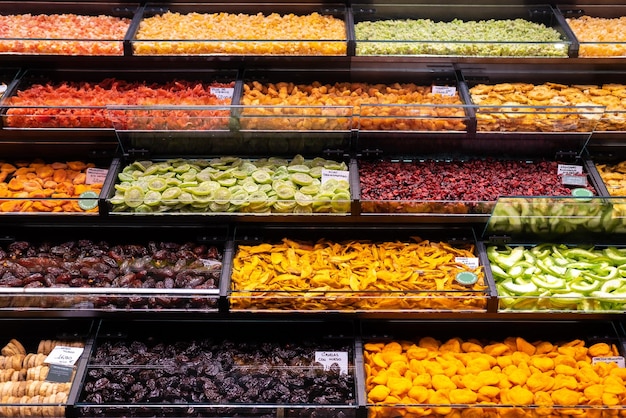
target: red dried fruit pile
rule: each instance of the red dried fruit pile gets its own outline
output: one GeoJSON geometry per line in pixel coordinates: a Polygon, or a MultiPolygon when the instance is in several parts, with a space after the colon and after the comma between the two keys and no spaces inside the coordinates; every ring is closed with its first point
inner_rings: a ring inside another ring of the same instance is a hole
{"type": "Polygon", "coordinates": [[[359,171],[361,187],[361,198],[363,209],[368,212],[397,212],[440,211],[457,213],[476,212],[483,212],[490,209],[492,205],[485,205],[480,202],[493,202],[500,196],[565,196],[571,194],[571,190],[562,184],[561,178],[557,173],[559,162],[551,161],[526,162],[522,161],[500,161],[492,159],[473,159],[460,161],[444,161],[430,160],[414,162],[368,161],[361,162],[359,171]],[[423,201],[449,201],[440,207],[432,203],[423,204],[423,201]]]}
{"type": "Polygon", "coordinates": [[[226,126],[230,111],[210,108],[194,109],[172,109],[171,106],[217,106],[230,104],[231,100],[218,98],[210,89],[214,88],[233,87],[234,83],[224,83],[192,81],[174,81],[163,83],[130,82],[112,78],[97,82],[70,82],[34,84],[6,100],[8,107],[6,121],[7,126],[23,128],[113,128],[114,124],[119,129],[214,129],[226,126]],[[136,109],[131,112],[106,109],[106,106],[169,106],[168,110],[136,109]]]}

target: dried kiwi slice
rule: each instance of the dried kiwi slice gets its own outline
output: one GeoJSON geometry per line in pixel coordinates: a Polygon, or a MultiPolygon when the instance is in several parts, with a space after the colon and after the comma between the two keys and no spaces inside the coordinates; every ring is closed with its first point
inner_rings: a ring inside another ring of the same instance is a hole
{"type": "Polygon", "coordinates": [[[158,177],[151,179],[148,183],[148,188],[151,190],[160,192],[165,190],[166,189],[168,184],[166,179],[158,177]]]}
{"type": "Polygon", "coordinates": [[[309,185],[313,183],[313,179],[310,175],[306,173],[296,172],[297,173],[293,173],[290,177],[292,182],[296,184],[301,186],[305,186],[309,185]]]}
{"type": "Polygon", "coordinates": [[[266,184],[271,183],[272,179],[271,175],[265,170],[257,170],[250,174],[252,178],[256,183],[261,184],[266,184]]]}
{"type": "Polygon", "coordinates": [[[162,197],[161,193],[155,190],[150,190],[145,193],[144,198],[144,204],[145,204],[152,207],[152,206],[156,206],[160,204],[162,199],[162,197]]]}
{"type": "Polygon", "coordinates": [[[127,189],[124,193],[124,202],[127,206],[132,208],[136,208],[143,204],[144,198],[144,192],[142,188],[137,186],[132,186],[127,189]]]}

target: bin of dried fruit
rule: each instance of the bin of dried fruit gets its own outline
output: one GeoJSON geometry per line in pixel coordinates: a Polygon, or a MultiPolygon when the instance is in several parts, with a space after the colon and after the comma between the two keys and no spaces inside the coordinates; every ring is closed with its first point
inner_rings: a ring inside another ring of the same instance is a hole
{"type": "Polygon", "coordinates": [[[172,4],[166,7],[155,3],[147,6],[144,10],[142,18],[132,40],[133,55],[208,55],[339,56],[347,56],[346,6],[338,4],[317,5],[295,4],[233,4],[223,3],[218,5],[204,4],[172,4]]]}
{"type": "Polygon", "coordinates": [[[355,417],[357,405],[354,338],[350,323],[330,321],[224,321],[148,321],[102,322],[75,406],[78,417],[108,417],[140,415],[190,417],[194,416],[217,417],[278,416],[355,417]]]}
{"type": "Polygon", "coordinates": [[[626,57],[626,14],[620,5],[607,5],[589,4],[579,7],[564,4],[558,6],[558,10],[563,16],[568,26],[573,33],[577,44],[577,56],[585,58],[614,57],[626,57]]]}
{"type": "Polygon", "coordinates": [[[130,27],[132,18],[139,7],[136,3],[121,4],[117,3],[81,3],[63,2],[52,5],[45,2],[10,2],[3,3],[3,9],[0,19],[0,54],[95,56],[122,56],[124,52],[124,40],[130,27]]]}
{"type": "Polygon", "coordinates": [[[622,312],[626,306],[626,253],[624,249],[615,246],[597,247],[574,245],[543,243],[531,246],[509,245],[500,247],[492,245],[487,248],[490,270],[498,289],[498,296],[501,310],[530,311],[546,310],[551,311],[604,312],[622,312]]]}
{"type": "Polygon", "coordinates": [[[164,229],[153,228],[140,239],[119,239],[129,231],[111,227],[108,231],[90,233],[88,239],[66,230],[64,240],[43,240],[38,237],[47,232],[49,237],[56,233],[55,229],[40,230],[29,235],[18,232],[14,240],[0,246],[0,310],[11,311],[18,309],[25,311],[66,312],[86,311],[112,312],[116,311],[203,312],[214,312],[218,310],[219,292],[225,232],[217,228],[209,232],[220,238],[200,240],[182,227],[177,234],[164,241],[164,229]]]}
{"type": "Polygon", "coordinates": [[[520,324],[508,322],[504,323],[473,323],[472,336],[459,325],[439,324],[435,325],[421,324],[411,330],[395,330],[387,324],[376,324],[374,328],[390,338],[366,338],[363,346],[366,392],[369,417],[412,417],[419,416],[438,417],[461,416],[518,417],[562,417],[593,415],[601,416],[618,415],[623,408],[623,395],[625,391],[623,360],[620,339],[614,326],[607,322],[590,324],[570,323],[520,324]]]}
{"type": "Polygon", "coordinates": [[[326,214],[345,215],[350,213],[352,204],[348,164],[343,161],[336,161],[319,157],[305,158],[300,154],[290,159],[278,157],[253,159],[225,156],[208,159],[172,159],[161,161],[135,161],[122,168],[117,174],[117,181],[108,198],[112,214],[132,214],[145,213],[232,214],[236,213],[257,214],[326,214]]]}
{"type": "Polygon", "coordinates": [[[2,332],[0,339],[0,389],[2,393],[0,400],[0,413],[4,417],[17,417],[30,416],[35,418],[52,417],[64,417],[71,404],[70,393],[74,384],[76,373],[88,357],[81,352],[89,340],[93,324],[91,320],[75,319],[71,321],[54,319],[41,319],[35,320],[23,318],[19,320],[4,319],[0,321],[2,332]],[[68,350],[75,351],[77,356],[75,362],[62,367],[49,364],[58,362],[57,352],[62,348],[66,354],[68,350]],[[52,368],[65,368],[67,372],[53,378],[52,368]],[[47,358],[51,354],[56,358],[56,362],[47,358]]]}
{"type": "Polygon", "coordinates": [[[416,235],[425,231],[415,231],[415,236],[405,229],[389,228],[385,230],[368,228],[364,229],[323,228],[317,227],[313,230],[290,231],[283,228],[279,231],[266,229],[259,231],[238,230],[236,235],[237,246],[232,264],[229,299],[231,311],[277,312],[396,312],[485,311],[489,297],[489,290],[475,246],[465,231],[454,230],[449,234],[459,234],[456,240],[441,231],[430,231],[433,236],[424,238],[416,235]],[[260,237],[252,242],[249,237],[260,237]]]}
{"type": "Polygon", "coordinates": [[[108,72],[104,74],[97,71],[89,73],[84,72],[61,71],[49,74],[27,73],[13,91],[6,97],[3,118],[5,128],[16,129],[78,129],[159,130],[205,130],[228,129],[232,96],[223,96],[215,92],[234,88],[234,73],[203,72],[186,74],[191,78],[185,81],[179,71],[175,74],[164,72],[108,72]]]}
{"type": "MultiPolygon", "coordinates": [[[[499,196],[571,196],[571,188],[563,184],[563,177],[558,168],[565,163],[545,160],[529,161],[468,158],[464,159],[368,160],[359,161],[360,195],[359,199],[362,213],[437,213],[453,215],[482,214],[490,214],[499,196]]],[[[581,175],[586,181],[586,174],[581,175]]]]}
{"type": "Polygon", "coordinates": [[[626,84],[607,82],[574,83],[570,84],[549,81],[533,83],[524,82],[480,83],[473,84],[469,89],[472,103],[476,105],[477,131],[482,132],[554,132],[559,133],[619,131],[626,129],[626,117],[623,99],[626,95],[626,84]]]}
{"type": "Polygon", "coordinates": [[[466,131],[468,117],[457,87],[456,78],[453,73],[441,72],[436,79],[431,72],[425,73],[416,70],[407,73],[379,72],[373,71],[366,74],[354,74],[346,81],[346,74],[308,73],[305,80],[302,74],[282,73],[278,76],[251,72],[245,73],[242,98],[240,102],[243,106],[240,119],[241,129],[263,130],[336,130],[356,129],[367,131],[466,131]]]}
{"type": "Polygon", "coordinates": [[[11,213],[30,214],[97,214],[99,197],[108,168],[97,167],[95,163],[87,161],[66,161],[46,162],[39,159],[29,161],[0,162],[0,213],[7,214],[11,213]]]}
{"type": "Polygon", "coordinates": [[[449,56],[518,57],[568,57],[571,41],[550,6],[542,5],[533,6],[505,5],[492,6],[486,5],[438,5],[360,4],[352,4],[355,26],[356,56],[391,55],[430,56],[434,55],[449,56]]]}

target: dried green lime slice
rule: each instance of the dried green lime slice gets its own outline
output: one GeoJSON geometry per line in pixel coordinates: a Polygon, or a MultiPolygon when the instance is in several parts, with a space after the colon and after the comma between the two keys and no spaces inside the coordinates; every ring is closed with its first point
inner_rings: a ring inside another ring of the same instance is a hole
{"type": "Polygon", "coordinates": [[[225,187],[229,187],[233,186],[237,183],[237,179],[233,177],[231,177],[227,178],[219,179],[217,180],[220,185],[225,187]]]}
{"type": "Polygon", "coordinates": [[[270,173],[264,170],[257,170],[252,173],[251,172],[251,176],[256,183],[261,184],[266,184],[271,182],[272,180],[270,173]]]}
{"type": "Polygon", "coordinates": [[[117,206],[123,205],[125,208],[127,205],[125,203],[123,194],[115,194],[109,201],[112,205],[117,206]]]}
{"type": "Polygon", "coordinates": [[[230,202],[231,196],[232,196],[230,191],[226,188],[225,187],[221,187],[213,194],[213,198],[215,202],[221,205],[227,204],[230,202]]]}
{"type": "Polygon", "coordinates": [[[342,191],[343,192],[338,192],[332,197],[331,201],[331,205],[333,212],[337,212],[344,213],[349,211],[351,206],[350,195],[348,192],[342,191]]]}
{"type": "Polygon", "coordinates": [[[132,186],[132,183],[127,181],[124,181],[120,183],[115,185],[114,187],[117,191],[124,192],[130,187],[132,186]]]}
{"type": "Polygon", "coordinates": [[[249,195],[244,190],[235,193],[231,192],[230,204],[238,206],[242,206],[246,205],[249,201],[249,195]]]}
{"type": "Polygon", "coordinates": [[[162,196],[161,193],[155,190],[150,190],[145,193],[144,198],[144,204],[145,204],[152,207],[153,206],[160,205],[162,196]]]}
{"type": "Polygon", "coordinates": [[[181,195],[182,191],[179,187],[170,187],[162,192],[161,197],[162,200],[164,204],[169,205],[174,205],[178,203],[179,201],[177,198],[181,195]]]}
{"type": "Polygon", "coordinates": [[[165,190],[167,187],[167,180],[163,178],[157,177],[152,179],[148,182],[148,188],[151,190],[156,191],[160,191],[158,192],[165,190]]]}
{"type": "Polygon", "coordinates": [[[300,214],[309,214],[313,212],[312,207],[309,205],[306,206],[298,205],[293,209],[293,213],[300,214]]]}
{"type": "Polygon", "coordinates": [[[288,184],[282,184],[274,188],[276,195],[278,199],[283,200],[293,199],[294,195],[296,191],[294,187],[288,184]]]}
{"type": "Polygon", "coordinates": [[[313,179],[309,174],[305,173],[295,172],[297,173],[293,173],[290,177],[291,181],[296,184],[302,186],[306,186],[312,184],[313,180],[313,179]]]}
{"type": "Polygon", "coordinates": [[[208,207],[211,212],[227,212],[230,206],[230,204],[229,203],[225,203],[211,202],[208,207]]]}
{"type": "Polygon", "coordinates": [[[339,183],[337,179],[331,178],[322,183],[320,187],[320,192],[323,193],[333,193],[337,188],[339,183]]]}
{"type": "Polygon", "coordinates": [[[292,164],[287,167],[288,171],[293,173],[298,172],[305,173],[309,173],[310,169],[309,167],[303,164],[292,164]]]}
{"type": "Polygon", "coordinates": [[[259,190],[259,185],[253,182],[248,182],[250,183],[243,183],[242,186],[244,190],[248,193],[253,193],[259,190]]]}
{"type": "Polygon", "coordinates": [[[182,163],[182,164],[174,166],[173,165],[172,171],[176,172],[174,173],[182,174],[187,172],[191,170],[191,166],[187,163],[182,163]]]}
{"type": "Polygon", "coordinates": [[[118,175],[118,180],[121,182],[131,182],[135,180],[135,178],[130,173],[122,171],[118,175]]]}
{"type": "Polygon", "coordinates": [[[289,201],[276,201],[272,206],[275,212],[282,213],[288,213],[293,212],[294,208],[298,205],[297,204],[295,200],[291,200],[289,201]]]}
{"type": "Polygon", "coordinates": [[[124,192],[124,201],[126,205],[132,208],[136,208],[143,203],[144,196],[144,192],[142,188],[137,186],[133,186],[129,188],[124,192]]]}
{"type": "Polygon", "coordinates": [[[309,170],[308,174],[314,178],[321,178],[324,168],[321,166],[314,166],[309,170]]]}
{"type": "Polygon", "coordinates": [[[193,195],[191,193],[184,191],[178,196],[178,201],[183,204],[189,205],[189,204],[193,203],[194,199],[193,195]]]}
{"type": "Polygon", "coordinates": [[[312,196],[304,194],[299,191],[298,191],[294,194],[294,198],[297,204],[301,206],[309,206],[313,203],[313,199],[312,196]]]}
{"type": "Polygon", "coordinates": [[[152,213],[153,211],[152,207],[149,206],[145,204],[142,204],[133,209],[135,212],[140,213],[152,213]]]}
{"type": "Polygon", "coordinates": [[[309,184],[311,185],[304,186],[299,189],[300,192],[310,196],[316,195],[318,192],[319,194],[320,186],[315,184],[309,184]]]}

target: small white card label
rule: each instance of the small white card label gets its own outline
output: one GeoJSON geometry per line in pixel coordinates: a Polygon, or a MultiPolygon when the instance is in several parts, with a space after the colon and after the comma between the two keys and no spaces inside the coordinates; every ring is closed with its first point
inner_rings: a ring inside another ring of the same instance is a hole
{"type": "Polygon", "coordinates": [[[622,356],[614,356],[610,357],[593,357],[592,360],[592,364],[601,363],[599,362],[606,363],[615,363],[619,366],[618,367],[622,368],[626,367],[626,362],[624,357],[622,356]]]}
{"type": "Polygon", "coordinates": [[[455,257],[455,262],[463,264],[472,269],[475,269],[479,267],[479,259],[476,257],[455,257]]]}
{"type": "Polygon", "coordinates": [[[108,169],[94,168],[88,168],[86,171],[86,179],[85,184],[102,184],[105,180],[108,173],[108,169]]]}
{"type": "Polygon", "coordinates": [[[53,349],[44,361],[45,363],[58,365],[65,366],[73,366],[82,354],[84,349],[81,347],[77,347],[57,346],[53,348],[53,349]]]}
{"type": "Polygon", "coordinates": [[[579,165],[575,165],[559,164],[557,170],[557,174],[560,175],[579,175],[583,173],[583,167],[579,165]]]}
{"type": "Polygon", "coordinates": [[[218,99],[232,99],[232,98],[234,94],[234,88],[224,87],[211,87],[210,90],[211,94],[215,95],[218,99]]]}
{"type": "Polygon", "coordinates": [[[322,184],[329,180],[330,179],[342,180],[349,181],[349,171],[343,170],[335,170],[323,169],[322,171],[322,175],[321,182],[322,184]]]}
{"type": "Polygon", "coordinates": [[[582,175],[564,175],[560,178],[562,178],[562,185],[579,186],[584,187],[588,185],[587,178],[586,176],[582,175]]]}
{"type": "Polygon", "coordinates": [[[454,86],[445,86],[433,85],[432,88],[432,93],[435,94],[439,94],[443,96],[455,96],[457,91],[456,87],[454,86]]]}
{"type": "Polygon", "coordinates": [[[348,374],[348,352],[324,351],[315,351],[315,361],[323,365],[324,370],[330,370],[332,366],[336,364],[339,368],[341,374],[348,374]]]}

